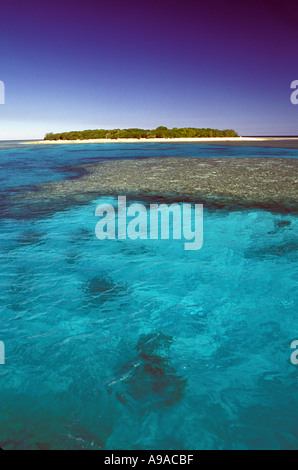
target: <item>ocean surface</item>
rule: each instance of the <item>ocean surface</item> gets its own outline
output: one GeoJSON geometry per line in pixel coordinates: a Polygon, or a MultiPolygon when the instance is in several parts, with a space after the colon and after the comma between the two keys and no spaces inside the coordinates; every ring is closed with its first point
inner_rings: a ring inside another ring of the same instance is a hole
{"type": "Polygon", "coordinates": [[[204,210],[204,245],[200,251],[184,251],[184,240],[98,240],[95,235],[97,204],[105,202],[116,203],[115,195],[97,198],[83,205],[65,203],[55,211],[45,209],[37,215],[29,211],[15,211],[15,206],[21,203],[23,193],[43,183],[79,177],[81,170],[77,165],[111,159],[181,156],[194,157],[298,157],[298,150],[185,144],[147,144],[29,145],[25,143],[8,142],[0,144],[0,338],[5,344],[6,365],[0,365],[0,447],[10,449],[298,449],[298,367],[291,363],[291,343],[298,338],[298,266],[297,262],[298,228],[297,215],[278,211],[273,213],[260,209],[204,210]]]}

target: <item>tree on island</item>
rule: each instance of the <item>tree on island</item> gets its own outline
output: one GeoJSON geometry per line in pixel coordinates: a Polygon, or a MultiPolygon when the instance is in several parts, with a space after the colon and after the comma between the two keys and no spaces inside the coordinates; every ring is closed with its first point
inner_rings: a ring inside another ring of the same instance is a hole
{"type": "Polygon", "coordinates": [[[231,129],[220,130],[208,128],[194,128],[190,127],[169,129],[164,126],[160,126],[155,129],[141,129],[137,128],[119,129],[113,129],[109,130],[101,129],[65,132],[59,133],[47,133],[44,138],[44,140],[56,141],[59,140],[79,140],[102,139],[111,139],[115,140],[120,139],[128,139],[132,138],[137,139],[146,138],[144,139],[165,138],[183,138],[234,137],[238,137],[238,133],[231,129]]]}

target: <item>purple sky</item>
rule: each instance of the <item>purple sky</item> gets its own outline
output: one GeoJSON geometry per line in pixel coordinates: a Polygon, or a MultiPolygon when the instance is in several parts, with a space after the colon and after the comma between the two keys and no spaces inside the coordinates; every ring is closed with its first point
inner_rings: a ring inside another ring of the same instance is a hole
{"type": "Polygon", "coordinates": [[[185,0],[177,1],[93,0],[29,1],[9,0],[0,6],[0,78],[6,85],[6,104],[0,106],[0,139],[25,138],[39,138],[49,131],[76,130],[92,128],[137,127],[153,128],[157,126],[234,128],[242,135],[298,135],[298,107],[290,103],[290,83],[298,78],[297,62],[298,28],[298,7],[281,1],[195,1],[185,0]]]}

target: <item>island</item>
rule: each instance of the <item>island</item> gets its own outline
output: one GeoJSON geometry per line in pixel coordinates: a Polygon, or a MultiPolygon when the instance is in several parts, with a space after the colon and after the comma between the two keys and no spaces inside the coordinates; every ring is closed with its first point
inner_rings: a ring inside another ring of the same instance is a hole
{"type": "Polygon", "coordinates": [[[57,133],[47,133],[44,138],[44,141],[79,140],[90,140],[105,139],[109,140],[126,139],[171,139],[176,138],[180,139],[189,138],[209,138],[220,137],[224,138],[231,137],[238,137],[238,133],[232,129],[226,129],[222,130],[207,128],[195,128],[189,127],[168,129],[166,126],[160,126],[155,129],[142,129],[138,128],[116,129],[101,129],[65,132],[57,133]]]}

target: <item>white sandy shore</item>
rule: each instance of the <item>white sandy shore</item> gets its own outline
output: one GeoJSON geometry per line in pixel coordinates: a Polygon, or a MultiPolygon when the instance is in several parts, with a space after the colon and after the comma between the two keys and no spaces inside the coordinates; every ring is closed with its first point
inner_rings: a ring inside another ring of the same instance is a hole
{"type": "Polygon", "coordinates": [[[183,142],[216,142],[225,141],[236,142],[259,141],[265,141],[292,140],[298,140],[298,138],[294,137],[226,137],[213,137],[211,138],[161,138],[147,139],[143,138],[139,139],[98,139],[76,140],[62,140],[52,141],[46,140],[38,141],[26,142],[26,144],[74,144],[97,143],[160,143],[183,142]]]}

